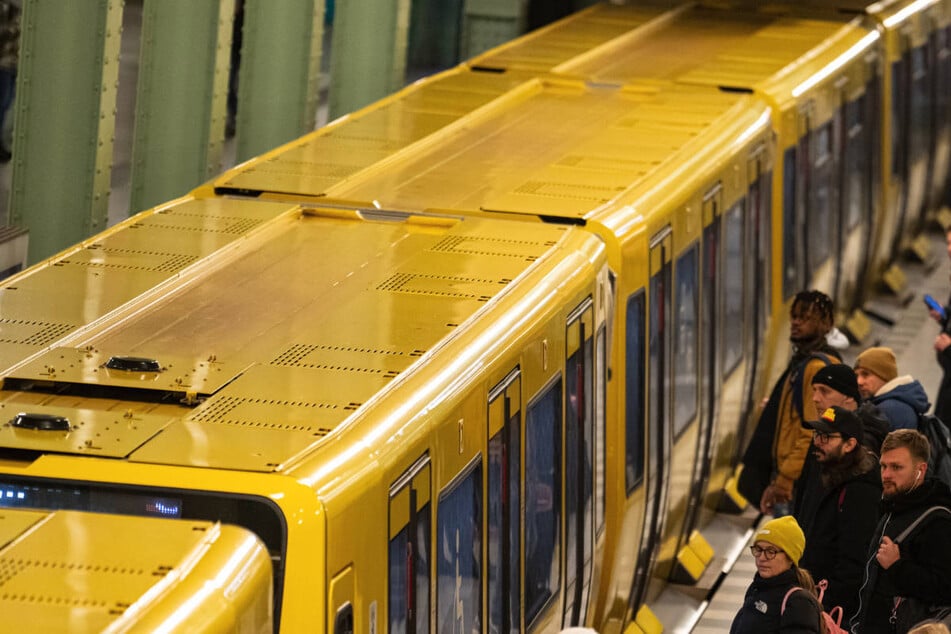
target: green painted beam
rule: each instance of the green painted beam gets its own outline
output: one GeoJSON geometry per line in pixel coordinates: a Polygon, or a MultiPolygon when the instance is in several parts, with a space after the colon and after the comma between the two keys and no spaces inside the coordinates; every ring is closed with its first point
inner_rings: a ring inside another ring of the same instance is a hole
{"type": "Polygon", "coordinates": [[[329,100],[330,119],[354,111],[395,91],[404,86],[411,0],[348,0],[336,3],[331,48],[331,76],[329,100]]]}
{"type": "Polygon", "coordinates": [[[313,130],[315,125],[322,44],[324,0],[245,0],[244,23],[238,88],[236,155],[239,162],[253,157],[313,130]]]}
{"type": "Polygon", "coordinates": [[[463,58],[469,58],[518,37],[525,31],[528,6],[527,0],[466,0],[464,9],[463,36],[460,47],[463,58]]]}
{"type": "Polygon", "coordinates": [[[145,0],[143,8],[141,49],[137,90],[132,162],[130,206],[134,213],[184,194],[220,171],[224,135],[234,0],[145,0]]]}
{"type": "Polygon", "coordinates": [[[36,262],[106,228],[113,147],[122,11],[122,0],[25,0],[23,7],[15,115],[14,148],[10,213],[11,222],[30,230],[28,261],[36,262]]]}

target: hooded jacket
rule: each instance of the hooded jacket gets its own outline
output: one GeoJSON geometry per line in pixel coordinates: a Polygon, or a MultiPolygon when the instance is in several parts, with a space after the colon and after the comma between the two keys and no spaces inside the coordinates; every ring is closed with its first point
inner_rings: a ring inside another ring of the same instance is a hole
{"type": "Polygon", "coordinates": [[[930,405],[927,395],[921,383],[910,376],[906,375],[896,378],[883,385],[874,396],[870,399],[873,404],[877,405],[889,421],[893,430],[902,428],[917,429],[918,423],[918,416],[927,412],[930,405]]]}
{"type": "Polygon", "coordinates": [[[951,606],[951,541],[947,538],[951,531],[951,515],[944,513],[934,513],[921,524],[899,545],[900,558],[886,570],[881,567],[876,558],[877,548],[883,536],[888,536],[893,540],[929,508],[935,506],[951,507],[951,489],[938,479],[927,477],[922,486],[882,500],[882,515],[868,545],[863,583],[861,588],[858,612],[851,620],[852,632],[858,634],[893,633],[890,621],[895,597],[911,597],[930,604],[951,606]]]}

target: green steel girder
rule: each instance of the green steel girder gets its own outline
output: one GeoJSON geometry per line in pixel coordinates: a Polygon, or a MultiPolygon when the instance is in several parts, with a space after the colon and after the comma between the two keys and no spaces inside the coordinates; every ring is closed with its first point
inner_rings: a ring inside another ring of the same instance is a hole
{"type": "Polygon", "coordinates": [[[23,6],[14,135],[14,157],[10,205],[10,222],[30,229],[29,262],[33,264],[107,227],[122,14],[122,0],[26,0],[23,6]]]}
{"type": "Polygon", "coordinates": [[[323,28],[324,0],[245,0],[244,24],[238,87],[236,153],[238,161],[246,160],[313,130],[315,125],[323,28]]]}
{"type": "Polygon", "coordinates": [[[371,103],[401,88],[405,82],[406,56],[411,0],[348,0],[336,3],[332,41],[329,110],[332,119],[371,103]]]}
{"type": "Polygon", "coordinates": [[[234,0],[145,0],[143,7],[142,34],[136,104],[131,183],[131,210],[137,212],[186,193],[220,171],[224,132],[234,0]]]}

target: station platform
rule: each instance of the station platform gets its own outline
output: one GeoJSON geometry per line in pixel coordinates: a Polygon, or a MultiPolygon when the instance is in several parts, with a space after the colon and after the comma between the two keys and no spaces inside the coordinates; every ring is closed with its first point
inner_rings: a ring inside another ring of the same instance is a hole
{"type": "MultiPolygon", "coordinates": [[[[843,353],[844,361],[851,364],[861,351],[872,346],[889,346],[896,353],[899,375],[911,375],[922,383],[933,404],[942,376],[942,370],[936,362],[933,345],[940,328],[930,317],[922,299],[925,294],[930,294],[944,304],[951,289],[951,263],[946,255],[945,238],[942,232],[937,230],[926,235],[932,246],[932,258],[927,262],[906,262],[901,266],[908,279],[906,290],[900,296],[884,294],[876,296],[866,305],[872,325],[871,332],[861,344],[852,346],[843,353]]],[[[736,555],[732,566],[725,572],[697,622],[687,627],[670,631],[692,632],[696,634],[721,634],[729,631],[733,619],[742,604],[746,590],[756,571],[755,565],[746,543],[736,555]]],[[[745,517],[755,516],[756,512],[748,507],[745,517]]],[[[754,533],[750,529],[748,540],[754,533]]]]}

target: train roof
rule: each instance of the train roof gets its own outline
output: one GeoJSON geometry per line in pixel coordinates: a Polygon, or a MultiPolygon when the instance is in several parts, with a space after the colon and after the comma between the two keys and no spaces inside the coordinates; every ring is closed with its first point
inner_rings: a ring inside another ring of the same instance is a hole
{"type": "MultiPolygon", "coordinates": [[[[298,145],[245,164],[221,182],[236,183],[275,198],[287,195],[333,204],[410,211],[475,214],[487,212],[509,213],[578,223],[611,211],[611,203],[634,187],[647,182],[668,162],[678,161],[699,171],[697,156],[715,142],[718,148],[728,148],[739,138],[747,138],[751,126],[765,129],[768,122],[765,105],[744,94],[663,82],[636,84],[598,84],[554,76],[526,81],[455,125],[391,157],[383,166],[332,180],[339,163],[346,165],[351,160],[347,153],[326,153],[307,170],[307,179],[286,175],[304,153],[317,156],[316,145],[324,144],[322,135],[310,135],[298,145]],[[726,128],[734,134],[721,135],[726,128]]],[[[345,121],[328,134],[356,136],[345,121]]],[[[677,170],[682,180],[690,180],[690,170],[677,170]]],[[[380,108],[403,108],[399,102],[389,102],[380,108]]],[[[401,133],[394,129],[379,131],[385,137],[401,133]]],[[[407,115],[386,115],[403,120],[407,115]]]]}
{"type": "Polygon", "coordinates": [[[841,53],[838,49],[843,42],[850,46],[867,34],[871,28],[853,20],[854,16],[830,14],[823,19],[774,14],[693,7],[676,13],[655,29],[635,30],[561,66],[560,72],[605,81],[625,82],[650,79],[709,85],[734,89],[757,90],[765,84],[804,67],[810,72],[817,72],[835,62],[841,53]]]}
{"type": "Polygon", "coordinates": [[[184,631],[221,631],[245,628],[255,631],[270,629],[272,576],[269,555],[259,540],[246,529],[216,523],[64,511],[47,512],[5,508],[0,515],[0,564],[5,572],[0,602],[7,631],[59,631],[82,632],[127,631],[131,623],[145,632],[168,628],[184,631]]]}
{"type": "MultiPolygon", "coordinates": [[[[279,470],[317,445],[365,403],[488,311],[514,281],[529,273],[556,266],[551,256],[571,241],[569,227],[471,219],[360,214],[354,211],[231,199],[185,199],[139,215],[125,225],[20,276],[0,292],[0,319],[14,322],[29,303],[34,329],[69,316],[71,331],[54,338],[8,346],[24,359],[17,364],[7,357],[0,416],[12,421],[23,411],[25,420],[0,426],[0,446],[19,450],[111,458],[140,462],[266,472],[279,470]]],[[[597,239],[579,233],[573,250],[597,239]]],[[[563,284],[566,272],[552,276],[553,284],[563,284]]]]}

